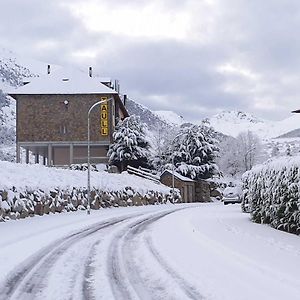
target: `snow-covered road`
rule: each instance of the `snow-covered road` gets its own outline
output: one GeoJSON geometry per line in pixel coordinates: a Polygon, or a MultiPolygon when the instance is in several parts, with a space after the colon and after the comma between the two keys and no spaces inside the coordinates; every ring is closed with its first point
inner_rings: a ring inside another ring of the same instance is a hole
{"type": "Polygon", "coordinates": [[[85,212],[67,213],[8,222],[0,224],[0,299],[143,299],[218,299],[222,300],[265,299],[300,299],[300,238],[271,228],[250,222],[248,215],[241,213],[239,205],[224,206],[219,203],[189,205],[167,205],[110,209],[95,211],[88,217],[85,212]]]}

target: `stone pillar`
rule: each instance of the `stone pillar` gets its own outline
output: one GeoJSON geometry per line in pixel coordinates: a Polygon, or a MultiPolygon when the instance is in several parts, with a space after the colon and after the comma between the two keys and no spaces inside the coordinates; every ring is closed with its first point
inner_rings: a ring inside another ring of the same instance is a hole
{"type": "Polygon", "coordinates": [[[48,164],[46,165],[51,166],[52,166],[52,144],[48,144],[48,164]]]}
{"type": "Polygon", "coordinates": [[[19,163],[21,162],[21,159],[20,146],[18,142],[16,145],[16,162],[19,163]]]}
{"type": "Polygon", "coordinates": [[[39,164],[39,151],[37,151],[37,153],[35,155],[35,164],[39,164]]]}
{"type": "Polygon", "coordinates": [[[43,164],[45,167],[46,163],[46,156],[43,156],[43,164]]]}
{"type": "Polygon", "coordinates": [[[26,149],[26,164],[29,164],[29,149],[26,149]]]}
{"type": "Polygon", "coordinates": [[[74,150],[73,152],[74,149],[73,144],[70,144],[70,165],[73,164],[74,150]]]}

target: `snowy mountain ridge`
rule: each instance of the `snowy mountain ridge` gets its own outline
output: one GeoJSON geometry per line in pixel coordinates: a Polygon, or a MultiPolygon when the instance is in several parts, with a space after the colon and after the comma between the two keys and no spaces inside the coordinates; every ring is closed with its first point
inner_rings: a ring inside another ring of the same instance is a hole
{"type": "Polygon", "coordinates": [[[167,112],[163,111],[158,111],[160,112],[150,110],[150,109],[143,105],[131,99],[128,99],[126,103],[126,107],[130,115],[133,114],[140,116],[142,122],[147,124],[149,130],[151,131],[155,131],[168,127],[174,127],[182,124],[180,121],[181,117],[179,117],[176,113],[168,111],[167,112]]]}
{"type": "Polygon", "coordinates": [[[266,140],[279,137],[279,136],[287,133],[296,129],[300,128],[300,116],[296,115],[291,115],[290,117],[280,121],[272,121],[260,119],[255,117],[250,114],[244,112],[236,111],[225,111],[212,117],[205,120],[205,122],[215,128],[215,130],[227,135],[235,137],[241,132],[249,130],[253,132],[258,135],[261,139],[266,140]]]}
{"type": "Polygon", "coordinates": [[[12,52],[4,48],[0,48],[0,89],[4,89],[10,86],[18,87],[22,82],[23,78],[34,77],[38,77],[37,71],[37,67],[38,62],[34,63],[34,61],[19,57],[12,52]]]}
{"type": "Polygon", "coordinates": [[[241,122],[257,124],[260,123],[264,123],[265,121],[256,117],[251,114],[245,112],[239,111],[222,111],[222,112],[213,116],[210,120],[224,120],[229,121],[235,123],[241,123],[241,122]]]}
{"type": "Polygon", "coordinates": [[[182,116],[180,116],[176,113],[173,111],[166,111],[160,110],[162,111],[153,111],[153,113],[157,115],[159,118],[167,123],[172,124],[179,126],[186,122],[185,121],[182,116]]]}

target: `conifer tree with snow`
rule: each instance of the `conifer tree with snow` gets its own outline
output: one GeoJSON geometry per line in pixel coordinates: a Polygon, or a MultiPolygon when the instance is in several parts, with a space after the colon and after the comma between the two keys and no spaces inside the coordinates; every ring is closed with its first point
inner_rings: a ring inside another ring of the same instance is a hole
{"type": "Polygon", "coordinates": [[[183,126],[174,140],[169,150],[171,153],[169,160],[170,165],[174,164],[176,171],[185,176],[195,180],[206,179],[218,174],[219,173],[218,168],[215,162],[219,149],[217,145],[218,141],[216,138],[216,132],[210,127],[203,125],[192,125],[188,124],[188,126],[183,126]]]}
{"type": "Polygon", "coordinates": [[[125,170],[128,165],[135,167],[141,166],[148,167],[148,160],[150,156],[149,147],[149,143],[146,139],[145,134],[145,124],[140,121],[140,116],[132,115],[119,122],[113,135],[114,144],[111,144],[108,152],[109,162],[112,165],[116,165],[119,169],[121,171],[125,170]]]}

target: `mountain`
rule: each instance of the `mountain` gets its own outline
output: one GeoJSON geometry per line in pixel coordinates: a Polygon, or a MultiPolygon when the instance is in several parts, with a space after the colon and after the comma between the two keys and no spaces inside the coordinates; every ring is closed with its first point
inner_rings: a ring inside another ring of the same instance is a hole
{"type": "Polygon", "coordinates": [[[37,77],[41,70],[42,66],[44,66],[46,72],[46,64],[24,58],[21,57],[10,51],[0,47],[0,89],[3,89],[8,86],[12,86],[16,87],[22,84],[23,78],[33,77],[37,77]]]}
{"type": "Polygon", "coordinates": [[[294,115],[286,119],[279,121],[271,121],[258,118],[250,114],[244,112],[238,111],[224,111],[204,121],[216,129],[215,130],[227,135],[235,137],[241,132],[249,130],[253,132],[259,136],[262,140],[267,140],[278,137],[290,131],[300,128],[300,116],[294,115]]]}
{"type": "Polygon", "coordinates": [[[179,126],[186,122],[184,121],[183,116],[180,116],[174,112],[172,111],[153,111],[154,115],[155,114],[162,120],[169,124],[173,124],[177,126],[179,126]]]}
{"type": "Polygon", "coordinates": [[[183,118],[178,115],[172,111],[152,111],[145,106],[131,99],[127,99],[126,103],[126,107],[129,113],[130,114],[134,114],[140,116],[142,122],[147,124],[149,130],[152,131],[159,131],[157,130],[173,127],[181,126],[184,122],[183,118]]]}
{"type": "Polygon", "coordinates": [[[17,87],[23,83],[24,78],[28,78],[37,77],[40,72],[44,69],[46,73],[47,64],[22,57],[4,48],[0,48],[0,160],[6,160],[13,161],[15,158],[15,143],[16,109],[15,100],[3,93],[8,87],[17,87]]]}
{"type": "Polygon", "coordinates": [[[300,138],[300,128],[296,129],[295,129],[279,136],[278,135],[277,139],[288,138],[300,138]]]}

